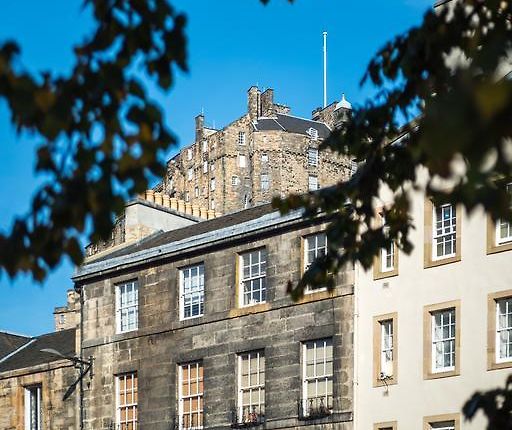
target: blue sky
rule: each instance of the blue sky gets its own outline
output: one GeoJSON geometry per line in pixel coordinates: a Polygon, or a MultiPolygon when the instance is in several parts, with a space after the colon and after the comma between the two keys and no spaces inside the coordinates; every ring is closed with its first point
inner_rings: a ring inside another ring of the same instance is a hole
{"type": "MultiPolygon", "coordinates": [[[[274,88],[276,101],[291,106],[293,114],[308,117],[322,102],[322,31],[328,31],[328,91],[329,101],[339,98],[343,91],[352,103],[362,103],[371,93],[371,88],[359,88],[359,81],[372,54],[390,38],[418,23],[431,2],[427,0],[297,0],[291,5],[285,0],[272,0],[266,7],[255,0],[174,0],[171,4],[188,15],[189,57],[190,73],[178,73],[174,87],[169,94],[155,92],[151,95],[161,103],[167,114],[168,123],[183,146],[192,140],[194,131],[194,117],[204,109],[206,124],[221,127],[243,114],[246,108],[246,91],[252,84],[274,88]]],[[[24,0],[3,3],[0,18],[0,41],[16,39],[22,47],[21,65],[32,71],[47,70],[64,73],[72,62],[72,46],[82,40],[92,24],[88,13],[81,10],[81,0],[24,0]]],[[[4,275],[0,279],[0,329],[31,335],[53,330],[53,307],[65,304],[65,291],[73,286],[70,279],[73,269],[69,262],[65,262],[41,285],[33,283],[30,278],[21,276],[13,281],[4,275]]],[[[7,231],[16,216],[25,214],[37,179],[33,174],[35,142],[29,137],[16,135],[9,122],[9,115],[5,104],[0,98],[0,181],[2,191],[0,201],[0,231],[7,231]]]]}

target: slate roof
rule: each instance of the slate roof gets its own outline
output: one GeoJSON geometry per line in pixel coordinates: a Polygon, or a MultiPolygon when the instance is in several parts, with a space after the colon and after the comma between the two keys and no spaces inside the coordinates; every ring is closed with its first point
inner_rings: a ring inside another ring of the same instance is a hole
{"type": "Polygon", "coordinates": [[[30,337],[4,332],[0,332],[0,360],[6,356],[26,343],[30,341],[30,337]]]}
{"type": "Polygon", "coordinates": [[[323,139],[329,136],[330,132],[329,128],[325,123],[285,114],[276,114],[275,116],[267,118],[260,118],[254,125],[257,131],[274,130],[283,130],[289,132],[307,135],[307,130],[314,127],[318,132],[319,138],[323,139]]]}
{"type": "Polygon", "coordinates": [[[276,211],[271,204],[264,204],[240,211],[239,211],[206,221],[202,221],[196,224],[166,232],[155,233],[135,243],[101,257],[95,259],[90,263],[95,263],[113,258],[131,254],[140,251],[157,247],[161,245],[193,237],[199,235],[235,225],[246,222],[276,211]]]}
{"type": "Polygon", "coordinates": [[[9,357],[4,361],[0,361],[0,372],[9,371],[26,368],[61,360],[61,357],[41,351],[42,349],[51,348],[56,350],[66,356],[75,356],[75,329],[69,329],[42,335],[31,339],[26,338],[28,341],[9,357]]]}

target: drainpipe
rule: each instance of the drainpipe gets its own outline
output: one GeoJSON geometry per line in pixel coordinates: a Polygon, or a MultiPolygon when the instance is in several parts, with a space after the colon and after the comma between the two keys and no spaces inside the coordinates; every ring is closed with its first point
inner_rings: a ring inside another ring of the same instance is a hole
{"type": "Polygon", "coordinates": [[[353,386],[353,430],[357,430],[358,426],[358,416],[357,412],[359,407],[358,402],[358,371],[359,353],[358,349],[359,345],[359,299],[358,282],[361,278],[360,274],[361,268],[356,262],[354,269],[355,270],[354,277],[354,323],[353,368],[354,375],[353,386]]]}
{"type": "MultiPolygon", "coordinates": [[[[83,343],[84,327],[83,322],[84,300],[84,290],[83,285],[80,289],[80,357],[83,357],[83,343]]],[[[80,418],[80,430],[84,430],[84,391],[83,378],[81,378],[79,385],[79,398],[80,406],[79,404],[80,418]]],[[[84,371],[84,364],[80,362],[80,374],[82,375],[84,371]]]]}

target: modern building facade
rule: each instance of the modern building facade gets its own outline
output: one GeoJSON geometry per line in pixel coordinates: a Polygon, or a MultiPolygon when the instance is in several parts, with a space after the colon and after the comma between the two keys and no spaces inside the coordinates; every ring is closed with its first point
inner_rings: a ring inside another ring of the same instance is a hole
{"type": "Polygon", "coordinates": [[[223,213],[228,213],[271,201],[273,196],[283,197],[291,193],[302,193],[334,184],[349,177],[352,172],[352,163],[346,158],[327,150],[319,150],[319,145],[335,127],[341,127],[350,117],[351,105],[345,99],[313,112],[313,120],[291,115],[289,107],[274,102],[274,92],[271,88],[262,92],[255,85],[248,90],[247,113],[220,130],[206,127],[203,114],[195,118],[195,142],[184,148],[168,162],[167,176],[155,190],[188,203],[223,213]]]}
{"type": "MultiPolygon", "coordinates": [[[[494,224],[480,209],[468,216],[461,208],[450,204],[435,206],[424,193],[414,192],[413,197],[412,216],[416,227],[410,237],[415,246],[410,256],[398,252],[395,246],[383,250],[375,262],[374,270],[366,272],[356,268],[355,315],[355,425],[357,429],[414,429],[474,430],[486,428],[486,421],[481,414],[472,422],[464,422],[461,411],[464,404],[476,391],[488,390],[504,385],[512,366],[512,289],[512,268],[511,264],[512,232],[510,223],[503,221],[494,224]]],[[[392,197],[384,192],[375,212],[392,201],[392,197]]]]}
{"type": "Polygon", "coordinates": [[[322,216],[306,222],[299,211],[282,217],[267,204],[159,234],[90,262],[79,269],[73,280],[83,299],[82,356],[94,356],[94,377],[85,393],[85,429],[220,429],[258,427],[269,429],[316,428],[348,430],[352,428],[353,397],[353,269],[349,268],[338,275],[334,291],[312,290],[297,304],[287,294],[287,283],[298,281],[305,267],[325,252],[327,244],[324,230],[328,219],[322,216]]]}

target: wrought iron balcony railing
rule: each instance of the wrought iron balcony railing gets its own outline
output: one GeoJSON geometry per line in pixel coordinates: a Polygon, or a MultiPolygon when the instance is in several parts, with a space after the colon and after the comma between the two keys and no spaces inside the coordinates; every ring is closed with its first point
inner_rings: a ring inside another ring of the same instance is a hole
{"type": "Polygon", "coordinates": [[[333,396],[329,395],[325,396],[313,398],[301,399],[298,402],[298,413],[299,419],[316,419],[325,417],[331,415],[333,410],[333,396]]]}
{"type": "Polygon", "coordinates": [[[265,420],[264,412],[261,406],[251,406],[253,407],[245,406],[247,407],[237,408],[232,411],[232,428],[243,428],[257,426],[262,424],[265,420]]]}

